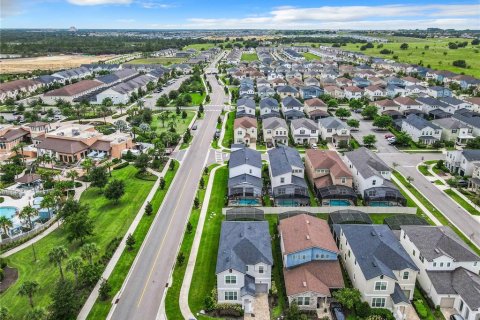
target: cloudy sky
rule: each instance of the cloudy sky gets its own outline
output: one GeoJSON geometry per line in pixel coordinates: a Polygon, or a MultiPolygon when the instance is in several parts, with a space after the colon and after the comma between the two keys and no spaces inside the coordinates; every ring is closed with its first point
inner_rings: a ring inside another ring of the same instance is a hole
{"type": "Polygon", "coordinates": [[[422,29],[430,27],[464,29],[480,29],[480,1],[424,0],[411,0],[399,2],[394,0],[347,1],[329,0],[301,1],[241,0],[66,0],[0,0],[1,4],[0,28],[66,28],[73,26],[80,28],[113,28],[132,29],[136,28],[155,29],[176,29],[181,28],[194,29],[247,28],[272,29],[412,29],[422,29]]]}

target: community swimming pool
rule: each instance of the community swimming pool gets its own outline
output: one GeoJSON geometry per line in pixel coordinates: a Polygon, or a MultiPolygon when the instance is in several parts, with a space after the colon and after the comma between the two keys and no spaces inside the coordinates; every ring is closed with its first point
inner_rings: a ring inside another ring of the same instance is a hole
{"type": "Polygon", "coordinates": [[[9,206],[4,206],[6,207],[0,207],[0,216],[10,218],[8,219],[12,219],[15,215],[17,211],[17,208],[9,206]]]}

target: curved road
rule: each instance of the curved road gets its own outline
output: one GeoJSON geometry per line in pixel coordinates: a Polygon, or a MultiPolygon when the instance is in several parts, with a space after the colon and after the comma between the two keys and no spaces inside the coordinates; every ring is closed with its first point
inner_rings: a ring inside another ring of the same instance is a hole
{"type": "MultiPolygon", "coordinates": [[[[204,119],[198,121],[198,128],[191,145],[162,204],[137,256],[111,310],[108,318],[118,320],[143,320],[156,319],[169,279],[176,258],[177,250],[181,242],[185,226],[191,210],[199,181],[201,176],[215,130],[218,116],[219,116],[226,99],[223,88],[219,86],[214,76],[208,74],[207,78],[212,87],[211,100],[211,106],[206,106],[204,119]]],[[[211,66],[215,66],[215,60],[211,66]]]]}

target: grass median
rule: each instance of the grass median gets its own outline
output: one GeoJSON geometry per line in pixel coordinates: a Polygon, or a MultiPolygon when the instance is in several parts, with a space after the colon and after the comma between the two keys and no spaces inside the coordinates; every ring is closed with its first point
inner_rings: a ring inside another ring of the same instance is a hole
{"type": "Polygon", "coordinates": [[[226,148],[230,148],[231,144],[233,143],[234,137],[234,129],[235,111],[232,111],[227,114],[227,118],[225,128],[225,130],[222,142],[222,146],[226,148]]]}
{"type": "MultiPolygon", "coordinates": [[[[151,202],[153,210],[153,214],[149,216],[145,215],[143,216],[133,234],[136,243],[133,249],[124,251],[107,281],[111,286],[112,295],[116,294],[120,289],[140,248],[157,213],[161,205],[179,167],[178,161],[174,160],[175,166],[174,170],[168,170],[164,178],[165,180],[165,189],[158,188],[151,202]]],[[[105,319],[107,316],[111,307],[111,300],[102,301],[98,297],[92,309],[89,314],[87,319],[105,319]]]]}
{"type": "Polygon", "coordinates": [[[472,215],[480,215],[480,212],[471,205],[456,193],[451,189],[447,189],[443,191],[456,202],[472,215]]]}

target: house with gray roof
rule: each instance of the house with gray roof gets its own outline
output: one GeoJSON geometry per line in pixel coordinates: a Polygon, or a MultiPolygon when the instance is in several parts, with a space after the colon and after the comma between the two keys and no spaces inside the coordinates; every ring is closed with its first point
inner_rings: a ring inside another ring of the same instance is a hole
{"type": "Polygon", "coordinates": [[[480,150],[474,149],[466,149],[462,150],[455,150],[447,151],[445,162],[445,166],[449,169],[451,173],[456,174],[463,176],[472,176],[475,166],[480,164],[480,150]]]}
{"type": "Polygon", "coordinates": [[[303,111],[303,104],[298,100],[294,97],[290,96],[286,96],[288,97],[283,98],[281,102],[281,110],[287,122],[289,122],[295,119],[305,118],[305,115],[303,111]]]}
{"type": "Polygon", "coordinates": [[[423,144],[430,145],[437,141],[441,140],[442,131],[439,126],[425,119],[414,114],[409,114],[406,118],[402,120],[402,131],[408,134],[412,139],[415,142],[423,144]]]}
{"type": "Polygon", "coordinates": [[[361,292],[362,300],[366,302],[373,308],[386,308],[393,312],[397,319],[405,319],[405,312],[413,297],[418,270],[416,265],[407,252],[402,246],[393,231],[386,225],[348,224],[333,224],[334,236],[339,247],[344,267],[352,281],[352,285],[361,292]]]}
{"type": "Polygon", "coordinates": [[[473,131],[472,127],[452,117],[445,118],[432,120],[432,123],[440,127],[442,131],[441,134],[441,140],[454,142],[459,145],[464,146],[469,140],[474,139],[473,135],[473,131]]]}
{"type": "Polygon", "coordinates": [[[283,85],[285,86],[280,86],[276,87],[276,90],[278,94],[279,94],[281,98],[290,97],[299,97],[299,91],[295,88],[291,86],[287,85],[283,85]]]}
{"type": "Polygon", "coordinates": [[[240,304],[247,314],[254,313],[253,301],[258,294],[267,293],[271,288],[271,273],[273,262],[270,233],[268,222],[264,221],[223,221],[222,223],[216,265],[217,287],[217,294],[218,304],[227,303],[240,304]]]}
{"type": "Polygon", "coordinates": [[[261,172],[262,167],[261,152],[245,147],[244,147],[231,152],[229,160],[229,172],[228,189],[229,205],[250,206],[261,204],[262,189],[263,187],[261,172]]]}
{"type": "Polygon", "coordinates": [[[462,109],[454,113],[452,117],[460,121],[464,124],[468,125],[472,127],[473,132],[472,132],[474,137],[479,136],[480,136],[480,114],[466,109],[462,109]]]}
{"type": "Polygon", "coordinates": [[[291,132],[293,139],[296,144],[309,144],[307,145],[315,144],[315,146],[318,142],[319,133],[317,124],[313,120],[305,118],[301,118],[303,119],[298,119],[292,120],[290,124],[291,132]]]}
{"type": "Polygon", "coordinates": [[[412,226],[401,226],[400,242],[420,270],[417,278],[422,288],[434,304],[442,308],[453,308],[467,320],[478,320],[480,316],[480,257],[448,226],[412,226]]]}
{"type": "Polygon", "coordinates": [[[263,131],[263,137],[266,144],[278,145],[279,144],[284,145],[288,145],[288,126],[286,122],[283,118],[273,116],[273,117],[264,118],[262,127],[263,131]]]}
{"type": "Polygon", "coordinates": [[[287,146],[281,145],[268,151],[269,167],[269,172],[271,183],[271,195],[273,195],[275,204],[277,206],[304,206],[309,205],[309,201],[308,186],[304,178],[304,172],[305,170],[303,162],[297,150],[287,146]]]}
{"type": "Polygon", "coordinates": [[[391,206],[406,205],[406,200],[401,193],[391,181],[391,175],[392,171],[390,167],[374,153],[365,147],[361,147],[353,151],[346,152],[344,156],[344,160],[353,175],[354,189],[363,196],[365,202],[369,205],[391,206]]]}
{"type": "Polygon", "coordinates": [[[255,102],[252,98],[246,97],[237,100],[237,103],[236,118],[238,118],[246,116],[255,118],[256,116],[256,106],[255,102]]]}
{"type": "Polygon", "coordinates": [[[257,90],[258,95],[260,98],[273,97],[275,94],[275,90],[270,87],[266,86],[260,86],[262,87],[258,87],[257,90]]]}
{"type": "Polygon", "coordinates": [[[260,111],[260,115],[262,119],[268,118],[271,117],[280,117],[280,109],[278,101],[275,99],[270,97],[266,97],[266,98],[261,99],[259,103],[260,111]]]}
{"type": "Polygon", "coordinates": [[[318,119],[318,124],[319,134],[322,140],[326,140],[326,141],[331,143],[338,147],[342,140],[343,142],[348,144],[350,137],[350,128],[342,121],[335,117],[327,117],[318,119]]]}

